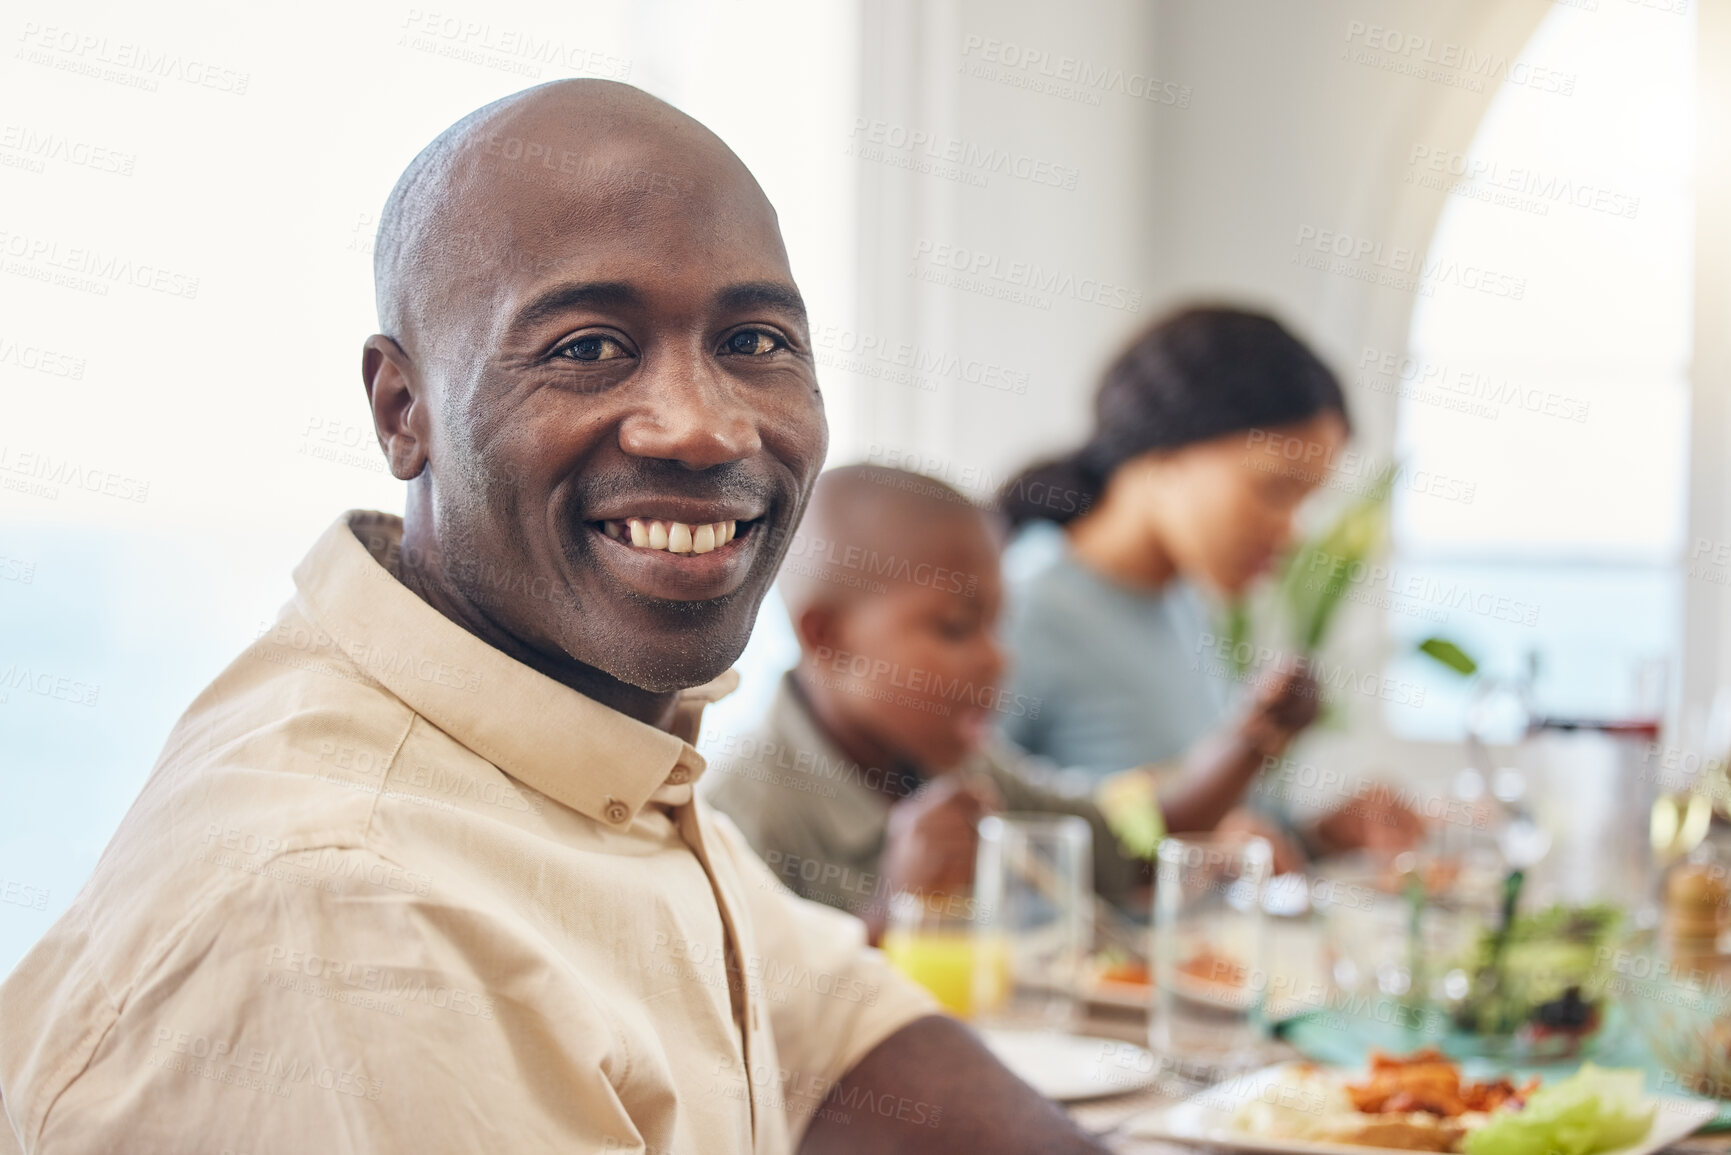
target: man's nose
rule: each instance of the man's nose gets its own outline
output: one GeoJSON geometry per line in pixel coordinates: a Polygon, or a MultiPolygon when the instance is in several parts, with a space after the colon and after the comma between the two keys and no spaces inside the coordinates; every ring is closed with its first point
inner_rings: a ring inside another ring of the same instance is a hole
{"type": "Polygon", "coordinates": [[[620,443],[625,452],[635,456],[675,461],[691,469],[703,469],[752,456],[761,449],[757,412],[749,403],[750,391],[738,386],[700,356],[668,359],[652,377],[644,382],[643,403],[621,424],[620,443]]]}

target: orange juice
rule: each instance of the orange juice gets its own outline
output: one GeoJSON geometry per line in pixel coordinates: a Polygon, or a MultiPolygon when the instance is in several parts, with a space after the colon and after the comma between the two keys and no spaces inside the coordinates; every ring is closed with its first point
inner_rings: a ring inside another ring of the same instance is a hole
{"type": "Polygon", "coordinates": [[[963,1018],[998,1006],[1008,986],[1009,959],[1007,945],[1000,939],[985,939],[968,930],[931,930],[890,928],[883,935],[882,948],[886,956],[897,969],[926,988],[950,1013],[963,1018]],[[976,968],[981,972],[976,987],[976,968]]]}

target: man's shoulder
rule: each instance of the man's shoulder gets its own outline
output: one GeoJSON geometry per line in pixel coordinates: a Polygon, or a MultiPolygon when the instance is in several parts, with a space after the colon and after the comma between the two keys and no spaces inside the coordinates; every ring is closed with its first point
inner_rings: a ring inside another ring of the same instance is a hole
{"type": "Polygon", "coordinates": [[[0,989],[0,1034],[7,1033],[23,1002],[80,998],[118,1005],[196,921],[214,911],[234,915],[234,927],[258,926],[264,912],[291,909],[284,897],[328,895],[352,887],[426,893],[427,879],[368,845],[367,831],[377,789],[414,716],[380,688],[318,669],[275,663],[253,643],[202,692],[173,727],[157,763],[106,846],[87,884],[0,989]]]}

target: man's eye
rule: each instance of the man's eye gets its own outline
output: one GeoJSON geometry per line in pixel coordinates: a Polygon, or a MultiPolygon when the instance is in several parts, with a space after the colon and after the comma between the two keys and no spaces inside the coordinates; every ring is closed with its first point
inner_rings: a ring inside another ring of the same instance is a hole
{"type": "Polygon", "coordinates": [[[734,354],[749,355],[766,355],[785,347],[785,343],[771,333],[761,330],[745,330],[728,337],[726,344],[727,351],[734,354]]]}
{"type": "Polygon", "coordinates": [[[588,362],[617,359],[631,356],[629,352],[617,339],[602,335],[591,335],[578,338],[562,348],[559,355],[574,360],[588,362]]]}

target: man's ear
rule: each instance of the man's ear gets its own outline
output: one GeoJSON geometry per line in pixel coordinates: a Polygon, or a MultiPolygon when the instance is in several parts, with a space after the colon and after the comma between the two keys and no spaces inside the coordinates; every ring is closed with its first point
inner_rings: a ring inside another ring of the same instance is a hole
{"type": "Polygon", "coordinates": [[[428,415],[430,410],[423,383],[412,360],[393,338],[375,334],[367,339],[363,347],[362,374],[377,435],[393,476],[400,480],[412,480],[423,472],[430,456],[428,415]]]}

